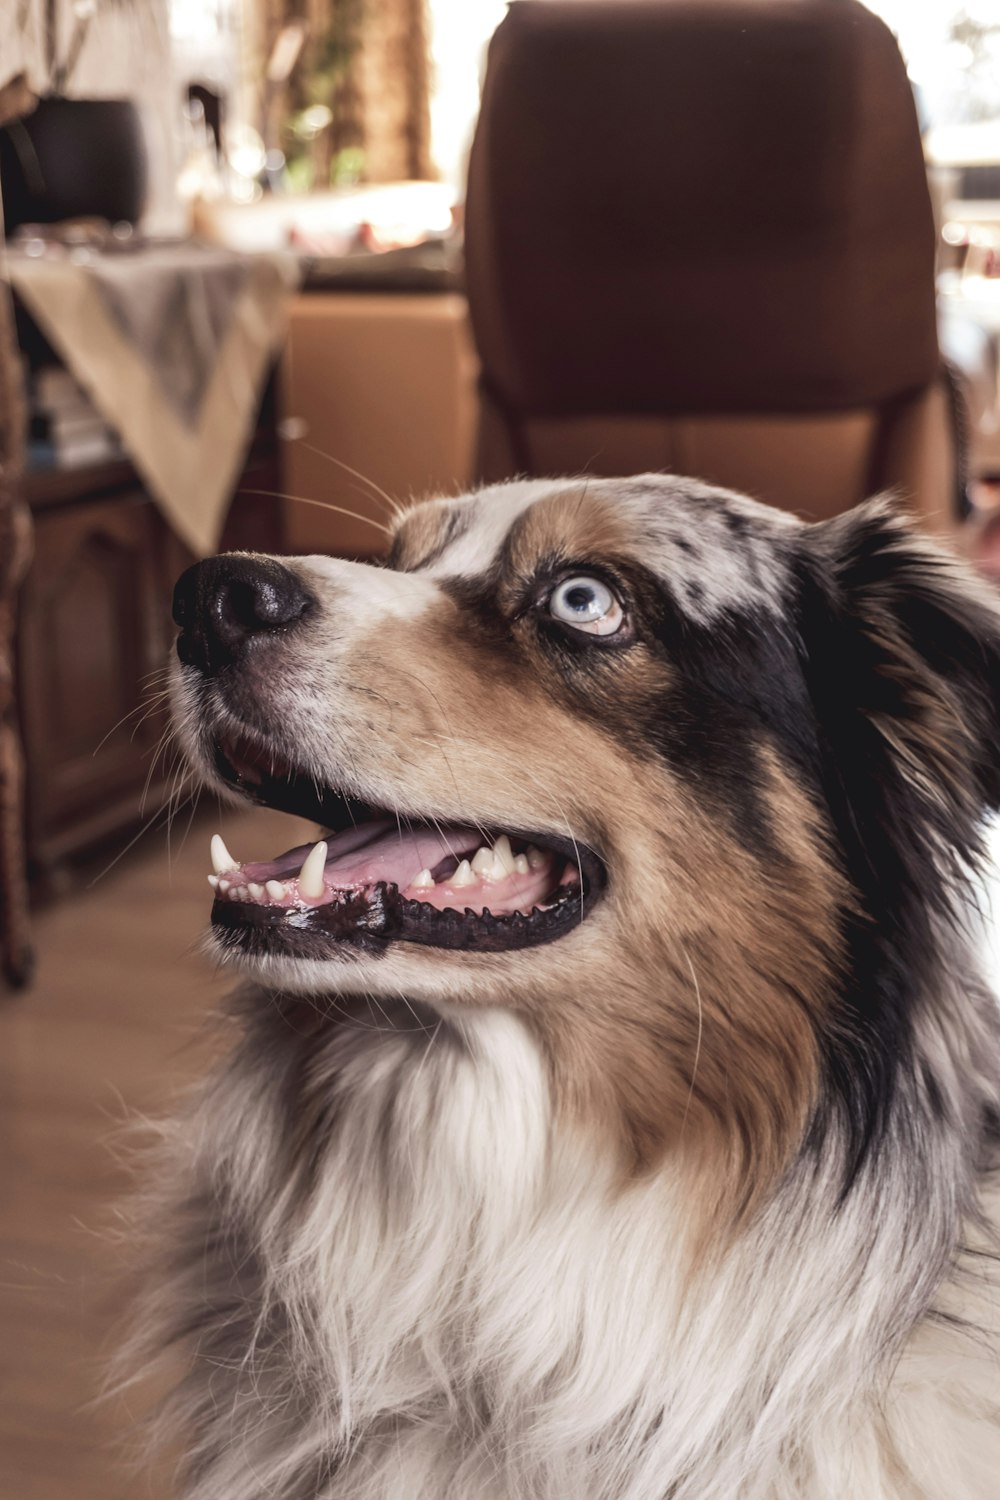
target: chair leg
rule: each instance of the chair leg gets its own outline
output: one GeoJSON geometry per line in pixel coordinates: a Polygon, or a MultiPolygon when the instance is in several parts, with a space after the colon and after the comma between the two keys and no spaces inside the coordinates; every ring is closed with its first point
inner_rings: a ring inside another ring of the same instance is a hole
{"type": "MultiPolygon", "coordinates": [[[[0,974],[12,988],[27,985],[34,967],[30,939],[24,817],[24,790],[25,770],[18,723],[15,690],[16,638],[19,590],[29,567],[32,548],[31,515],[18,490],[23,467],[27,420],[24,388],[9,286],[0,279],[0,974]]],[[[10,119],[31,108],[31,99],[22,76],[0,89],[0,120],[10,119]]],[[[2,204],[0,205],[0,248],[3,242],[2,204]]]]}
{"type": "Polygon", "coordinates": [[[12,988],[21,988],[30,982],[33,967],[33,953],[31,948],[22,815],[23,805],[23,768],[19,737],[12,723],[2,723],[0,727],[0,966],[7,984],[12,988]]]}
{"type": "Polygon", "coordinates": [[[24,820],[25,767],[17,718],[15,683],[17,601],[19,588],[28,567],[31,551],[31,524],[27,509],[8,486],[6,492],[0,491],[0,541],[4,554],[0,578],[0,972],[10,987],[19,988],[29,983],[33,965],[30,931],[24,820]]]}

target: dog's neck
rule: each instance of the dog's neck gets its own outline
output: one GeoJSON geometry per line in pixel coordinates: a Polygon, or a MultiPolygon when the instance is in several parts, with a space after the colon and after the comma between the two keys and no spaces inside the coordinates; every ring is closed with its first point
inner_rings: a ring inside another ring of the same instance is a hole
{"type": "Polygon", "coordinates": [[[249,1390],[286,1421],[289,1388],[302,1412],[295,1448],[303,1465],[313,1450],[318,1472],[332,1473],[331,1454],[343,1453],[343,1495],[593,1495],[662,1500],[664,1475],[684,1476],[670,1494],[707,1500],[759,1493],[747,1481],[787,1466],[789,1433],[798,1437],[796,1464],[819,1461],[802,1449],[803,1434],[848,1433],[940,1281],[955,1244],[969,1153],[957,1129],[906,1147],[906,1172],[873,1160],[842,1204],[836,1140],[793,1170],[756,1220],[691,1264],[703,1213],[689,1173],[672,1160],[625,1188],[616,1177],[614,1153],[555,1123],[546,1061],[520,1020],[502,1012],[479,1012],[458,1025],[402,1005],[357,1005],[337,1024],[300,1025],[256,999],[259,1023],[213,1095],[201,1144],[203,1179],[222,1200],[215,1275],[255,1311],[221,1325],[212,1358],[236,1371],[233,1411],[247,1410],[246,1429],[219,1463],[268,1465],[282,1449],[249,1390]]]}

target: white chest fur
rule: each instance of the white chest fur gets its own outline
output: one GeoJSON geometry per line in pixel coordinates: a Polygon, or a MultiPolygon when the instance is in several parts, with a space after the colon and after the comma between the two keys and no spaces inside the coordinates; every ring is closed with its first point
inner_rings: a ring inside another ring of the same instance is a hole
{"type": "Polygon", "coordinates": [[[900,1329],[919,1319],[947,1260],[948,1214],[923,1204],[919,1223],[904,1181],[864,1183],[841,1213],[832,1212],[836,1185],[815,1168],[788,1183],[761,1218],[699,1279],[684,1269],[699,1208],[669,1165],[623,1191],[593,1140],[555,1128],[545,1063],[517,1018],[493,1011],[458,1029],[402,1011],[344,1027],[318,1049],[305,1042],[279,1067],[263,1047],[248,1048],[212,1089],[194,1134],[194,1180],[211,1181],[214,1225],[200,1227],[203,1247],[174,1286],[175,1318],[185,1302],[210,1323],[179,1420],[202,1431],[203,1463],[190,1500],[342,1500],[775,1500],[988,1500],[1000,1468],[996,1368],[982,1346],[934,1323],[917,1327],[897,1366],[900,1329]]]}

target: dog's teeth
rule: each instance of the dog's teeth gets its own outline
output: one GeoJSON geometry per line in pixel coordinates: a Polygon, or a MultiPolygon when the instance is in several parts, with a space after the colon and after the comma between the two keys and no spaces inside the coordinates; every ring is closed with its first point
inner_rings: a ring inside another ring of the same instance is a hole
{"type": "Polygon", "coordinates": [[[317,899],[324,895],[324,873],[328,847],[326,841],[319,841],[312,849],[306,858],[298,876],[300,894],[311,899],[317,899]]]}
{"type": "Polygon", "coordinates": [[[496,863],[501,867],[505,875],[509,875],[515,873],[515,858],[507,835],[501,835],[496,841],[493,852],[496,863]]]}
{"type": "Polygon", "coordinates": [[[500,881],[506,878],[509,873],[505,864],[491,849],[482,846],[477,852],[471,863],[472,870],[483,879],[495,881],[500,881]]]}
{"type": "Polygon", "coordinates": [[[211,837],[210,848],[210,854],[213,870],[216,875],[221,875],[238,868],[238,863],[230,854],[222,838],[218,833],[211,837]]]}
{"type": "Polygon", "coordinates": [[[268,896],[274,901],[282,901],[285,897],[287,893],[284,883],[270,878],[266,883],[264,888],[268,896]]]}
{"type": "Polygon", "coordinates": [[[218,878],[218,883],[217,888],[220,894],[225,895],[229,892],[231,886],[231,882],[222,878],[218,878]]]}
{"type": "Polygon", "coordinates": [[[530,869],[527,857],[523,854],[515,857],[514,864],[515,872],[522,875],[528,874],[530,869]]]}
{"type": "Polygon", "coordinates": [[[448,879],[447,884],[454,888],[471,886],[476,883],[477,878],[468,860],[466,859],[461,862],[453,875],[448,879]]]}
{"type": "Polygon", "coordinates": [[[547,862],[547,856],[535,847],[531,845],[527,851],[526,857],[529,869],[533,870],[537,870],[543,867],[547,862]]]}
{"type": "Polygon", "coordinates": [[[434,888],[435,882],[432,874],[429,868],[423,868],[411,882],[411,888],[422,889],[434,888]]]}
{"type": "Polygon", "coordinates": [[[214,890],[218,888],[220,882],[218,876],[214,874],[210,874],[207,878],[210,885],[214,890]]]}
{"type": "Polygon", "coordinates": [[[264,888],[262,885],[250,882],[247,888],[250,897],[255,901],[260,901],[264,894],[264,888]]]}

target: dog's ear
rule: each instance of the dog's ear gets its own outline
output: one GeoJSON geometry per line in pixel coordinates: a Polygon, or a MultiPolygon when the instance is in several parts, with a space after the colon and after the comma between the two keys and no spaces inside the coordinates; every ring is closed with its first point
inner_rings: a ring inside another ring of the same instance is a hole
{"type": "Polygon", "coordinates": [[[975,826],[985,808],[1000,808],[1000,605],[989,586],[947,550],[920,533],[895,502],[880,497],[834,519],[807,527],[802,536],[803,578],[801,628],[806,670],[823,734],[835,749],[849,782],[880,777],[899,817],[920,817],[934,825],[933,841],[966,851],[975,843],[975,826]],[[891,797],[891,782],[907,795],[891,797]]]}

